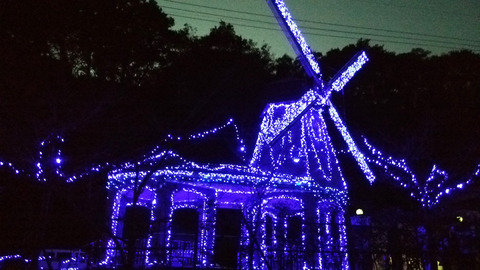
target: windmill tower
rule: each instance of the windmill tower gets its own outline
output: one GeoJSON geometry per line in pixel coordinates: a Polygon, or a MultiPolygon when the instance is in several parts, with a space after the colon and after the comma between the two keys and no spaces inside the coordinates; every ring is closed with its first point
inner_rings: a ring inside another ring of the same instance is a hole
{"type": "Polygon", "coordinates": [[[306,73],[310,77],[314,84],[298,101],[280,104],[269,104],[264,111],[260,131],[252,160],[250,165],[272,170],[278,170],[286,173],[312,177],[319,184],[340,188],[344,185],[329,135],[327,131],[323,114],[328,114],[331,118],[347,144],[351,152],[371,184],[375,178],[372,172],[369,168],[363,155],[358,149],[330,99],[332,91],[341,91],[358,70],[369,60],[363,51],[356,55],[328,82],[323,81],[320,67],[296,24],[293,20],[283,0],[267,0],[269,5],[298,57],[306,73]]]}
{"type": "Polygon", "coordinates": [[[349,269],[345,216],[346,198],[339,194],[347,194],[347,184],[343,176],[329,132],[326,126],[325,117],[330,117],[348,146],[349,150],[371,184],[375,178],[367,164],[364,156],[358,149],[334,106],[329,99],[333,91],[341,91],[352,77],[369,60],[365,52],[359,52],[327,83],[322,78],[320,67],[296,24],[293,20],[283,0],[266,0],[298,57],[306,73],[313,83],[313,87],[308,90],[298,101],[275,104],[268,104],[263,113],[263,118],[253,155],[250,165],[266,171],[293,176],[308,181],[308,186],[314,187],[316,196],[314,202],[318,227],[318,240],[315,244],[320,251],[316,262],[307,266],[317,269],[349,269]]]}

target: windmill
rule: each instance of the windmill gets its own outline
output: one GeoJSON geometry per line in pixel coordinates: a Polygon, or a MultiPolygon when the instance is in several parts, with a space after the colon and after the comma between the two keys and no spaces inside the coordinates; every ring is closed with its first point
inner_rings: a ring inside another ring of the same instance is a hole
{"type": "Polygon", "coordinates": [[[358,52],[330,81],[325,82],[322,78],[320,67],[313,54],[288,10],[283,0],[266,0],[297,55],[304,69],[313,82],[313,87],[302,96],[298,101],[284,104],[271,104],[264,110],[264,116],[251,163],[251,165],[287,173],[307,176],[314,178],[316,182],[325,180],[331,187],[340,188],[345,185],[340,171],[335,169],[338,165],[322,113],[328,113],[348,146],[348,148],[371,184],[375,180],[375,176],[367,164],[365,156],[360,152],[330,99],[332,91],[341,91],[349,81],[363,66],[368,60],[366,52],[358,52]],[[341,179],[341,182],[331,180],[335,178],[341,179]]]}

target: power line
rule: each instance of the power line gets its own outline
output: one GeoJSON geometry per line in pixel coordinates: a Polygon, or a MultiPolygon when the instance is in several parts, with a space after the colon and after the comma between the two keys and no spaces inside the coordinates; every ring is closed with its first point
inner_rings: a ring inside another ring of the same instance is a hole
{"type": "MultiPolygon", "coordinates": [[[[316,24],[325,25],[358,29],[377,31],[392,33],[409,35],[413,35],[425,37],[429,37],[443,39],[455,40],[467,42],[480,43],[480,40],[466,39],[446,36],[415,32],[403,31],[370,27],[366,27],[351,25],[342,24],[308,20],[296,19],[297,22],[311,23],[316,24]]],[[[236,10],[222,8],[209,6],[183,2],[172,0],[162,0],[165,2],[170,2],[175,3],[186,6],[193,7],[199,7],[212,10],[223,11],[253,16],[268,18],[272,17],[264,14],[244,11],[240,11],[236,10]]],[[[223,16],[219,14],[215,14],[215,16],[223,16]]],[[[191,11],[194,12],[199,12],[197,11],[191,11]]]]}
{"type": "MultiPolygon", "coordinates": [[[[373,41],[393,44],[397,44],[417,46],[425,46],[451,50],[464,49],[469,49],[473,51],[478,52],[480,49],[477,44],[469,44],[427,39],[400,36],[396,36],[374,33],[370,33],[332,29],[317,27],[302,26],[302,28],[316,31],[340,33],[351,35],[356,35],[355,37],[349,36],[343,36],[321,33],[304,31],[305,34],[316,36],[321,36],[352,40],[353,39],[359,39],[358,35],[368,38],[373,41]],[[414,42],[408,42],[404,40],[416,41],[414,42]],[[447,46],[444,44],[449,44],[454,46],[447,46]],[[379,38],[370,38],[373,37],[381,37],[379,38]]],[[[267,16],[263,14],[232,10],[201,5],[191,4],[191,6],[203,7],[212,10],[219,10],[242,14],[252,15],[271,18],[271,16],[267,16]]],[[[221,14],[190,10],[169,6],[164,7],[180,11],[217,17],[220,18],[224,18],[225,14],[221,14]]],[[[228,19],[235,19],[253,23],[257,23],[273,25],[278,25],[270,21],[258,20],[249,18],[245,18],[228,15],[228,19]]],[[[248,24],[235,23],[235,25],[245,27],[256,29],[279,31],[280,29],[248,24]]],[[[217,23],[219,21],[198,18],[198,16],[194,17],[178,14],[171,14],[177,17],[191,19],[200,21],[217,23]]],[[[381,29],[370,28],[362,27],[352,27],[355,28],[370,29],[374,31],[384,31],[381,29]]],[[[344,27],[347,25],[335,24],[328,24],[332,25],[344,27]]],[[[390,30],[391,33],[396,31],[390,30]]],[[[178,2],[176,1],[168,1],[171,2],[178,2]]],[[[179,3],[184,5],[186,3],[179,3]]]]}
{"type": "MultiPolygon", "coordinates": [[[[373,36],[383,38],[390,38],[408,40],[426,42],[433,42],[432,46],[439,46],[437,45],[440,41],[443,44],[447,44],[459,46],[475,47],[480,48],[475,45],[448,41],[441,41],[429,39],[416,38],[410,37],[401,37],[390,35],[371,33],[341,30],[337,30],[325,28],[317,27],[302,26],[301,28],[304,29],[316,30],[328,32],[342,33],[346,34],[363,35],[373,36]]],[[[173,10],[182,11],[198,14],[213,16],[218,17],[224,17],[226,16],[213,13],[199,11],[195,11],[189,10],[173,7],[166,7],[173,10]]],[[[266,24],[273,25],[278,25],[273,22],[244,18],[240,17],[228,16],[229,19],[236,19],[245,21],[250,22],[266,24]]],[[[450,47],[444,47],[447,48],[452,48],[450,47]]],[[[427,43],[423,45],[428,45],[427,43]]]]}
{"type": "MultiPolygon", "coordinates": [[[[439,45],[420,43],[416,43],[399,41],[379,39],[369,39],[377,42],[388,43],[405,45],[422,46],[427,46],[444,49],[460,49],[457,47],[445,46],[439,45]]],[[[313,36],[318,36],[335,38],[352,40],[358,39],[358,37],[351,37],[336,35],[328,34],[324,34],[309,32],[301,31],[305,34],[313,36]]],[[[248,27],[249,28],[266,30],[275,31],[282,31],[277,28],[271,28],[267,27],[250,25],[246,24],[239,23],[235,23],[236,26],[248,27]]],[[[179,14],[170,14],[177,17],[184,18],[201,21],[208,22],[218,23],[218,20],[208,19],[201,19],[197,17],[188,16],[179,14]]],[[[480,52],[480,49],[471,49],[475,52],[480,52]]],[[[330,30],[334,32],[336,31],[330,30]]]]}
{"type": "MultiPolygon", "coordinates": [[[[420,10],[419,9],[414,7],[411,7],[404,5],[393,4],[392,2],[385,3],[385,1],[364,0],[358,0],[356,1],[361,1],[367,3],[375,5],[380,5],[378,4],[391,8],[397,8],[408,9],[416,11],[420,10]]],[[[423,7],[422,10],[429,10],[433,11],[437,13],[449,14],[458,16],[465,17],[477,18],[477,15],[473,15],[468,13],[462,12],[447,11],[431,8],[429,8],[423,7]]]]}

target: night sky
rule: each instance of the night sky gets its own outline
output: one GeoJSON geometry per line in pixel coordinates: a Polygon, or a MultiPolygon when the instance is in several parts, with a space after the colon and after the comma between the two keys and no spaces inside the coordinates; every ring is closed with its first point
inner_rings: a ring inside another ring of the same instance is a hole
{"type": "MultiPolygon", "coordinates": [[[[480,0],[423,0],[419,1],[403,0],[286,0],[285,2],[313,50],[324,53],[333,48],[342,48],[347,45],[354,43],[360,38],[370,39],[372,44],[384,45],[385,49],[399,53],[408,52],[413,48],[422,48],[437,54],[460,49],[469,49],[475,52],[480,52],[480,0]]],[[[284,37],[265,0],[156,0],[164,11],[175,19],[175,27],[180,28],[186,23],[196,28],[198,35],[204,35],[221,20],[231,23],[242,37],[252,39],[260,44],[267,43],[277,57],[285,53],[293,55],[293,51],[284,37]]]]}

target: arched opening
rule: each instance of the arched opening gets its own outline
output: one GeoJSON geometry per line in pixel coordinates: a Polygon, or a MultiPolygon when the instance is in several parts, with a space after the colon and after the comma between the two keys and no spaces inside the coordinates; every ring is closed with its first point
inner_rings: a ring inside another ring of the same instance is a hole
{"type": "Polygon", "coordinates": [[[266,244],[267,248],[271,248],[274,243],[274,223],[273,219],[270,215],[266,215],[265,220],[265,246],[266,244]]]}
{"type": "Polygon", "coordinates": [[[126,207],[124,219],[123,238],[128,239],[145,239],[148,235],[150,223],[150,214],[151,210],[145,206],[135,205],[135,206],[131,205],[126,207]]]}
{"type": "Polygon", "coordinates": [[[271,266],[277,269],[299,269],[303,267],[304,249],[303,236],[304,230],[303,205],[301,199],[292,197],[283,196],[273,197],[265,202],[264,207],[265,214],[263,218],[263,236],[264,252],[271,266]]]}
{"type": "Polygon", "coordinates": [[[322,269],[343,269],[348,268],[348,258],[346,250],[347,249],[346,226],[344,217],[344,213],[343,207],[332,202],[333,203],[326,203],[320,204],[318,209],[319,247],[319,264],[322,269]]]}
{"type": "Polygon", "coordinates": [[[173,212],[171,226],[171,243],[170,241],[171,256],[170,261],[172,266],[179,267],[191,267],[195,265],[196,261],[196,257],[199,238],[199,214],[197,210],[189,208],[180,208],[182,209],[177,209],[173,212]]]}
{"type": "Polygon", "coordinates": [[[122,235],[125,241],[126,245],[127,260],[129,264],[135,267],[143,267],[145,263],[147,247],[147,242],[150,225],[150,215],[151,211],[149,207],[142,205],[130,205],[125,208],[125,211],[123,229],[122,235]]]}
{"type": "Polygon", "coordinates": [[[239,251],[240,239],[241,234],[242,216],[243,215],[240,209],[229,209],[221,208],[217,209],[217,213],[215,231],[216,232],[215,236],[214,259],[216,264],[221,267],[229,269],[236,269],[238,260],[237,255],[239,251]]]}
{"type": "Polygon", "coordinates": [[[167,227],[167,260],[172,267],[192,267],[198,264],[206,267],[207,261],[207,255],[214,247],[209,245],[212,241],[211,236],[213,229],[207,228],[207,198],[205,194],[197,190],[184,188],[176,191],[171,194],[171,200],[172,204],[170,209],[169,220],[167,227]]]}
{"type": "Polygon", "coordinates": [[[287,245],[288,243],[290,249],[297,249],[301,247],[302,245],[302,231],[303,233],[302,227],[303,223],[302,218],[298,215],[294,216],[292,216],[287,218],[287,245]]]}

